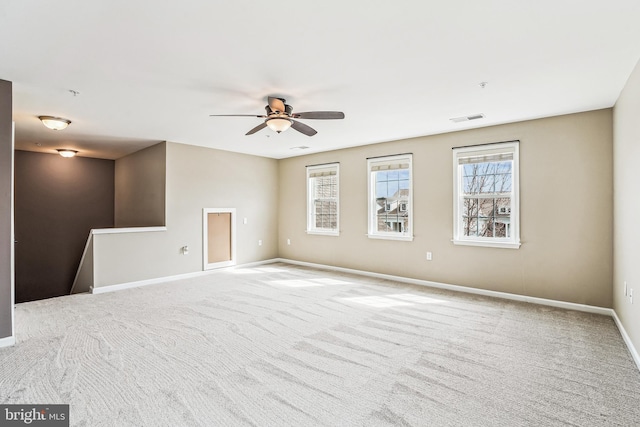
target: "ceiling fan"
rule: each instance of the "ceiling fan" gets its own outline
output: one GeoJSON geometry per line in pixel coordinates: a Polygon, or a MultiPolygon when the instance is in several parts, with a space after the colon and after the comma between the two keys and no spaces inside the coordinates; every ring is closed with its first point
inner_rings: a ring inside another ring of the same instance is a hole
{"type": "Polygon", "coordinates": [[[209,115],[212,117],[255,117],[265,119],[264,122],[248,131],[245,135],[251,135],[263,129],[267,126],[278,133],[286,130],[290,127],[308,136],[312,136],[316,134],[316,130],[305,124],[293,119],[317,119],[321,120],[340,119],[344,119],[345,116],[343,112],[331,111],[320,111],[293,113],[292,107],[286,104],[285,98],[268,97],[268,105],[265,107],[266,111],[266,115],[241,115],[237,114],[221,115],[209,115]]]}

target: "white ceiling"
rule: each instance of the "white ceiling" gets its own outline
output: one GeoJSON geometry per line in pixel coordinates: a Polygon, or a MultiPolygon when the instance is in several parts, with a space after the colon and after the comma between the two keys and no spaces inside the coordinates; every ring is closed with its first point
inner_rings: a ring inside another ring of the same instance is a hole
{"type": "Polygon", "coordinates": [[[169,1],[3,0],[0,4],[0,79],[12,81],[17,149],[53,152],[55,148],[76,148],[86,157],[117,158],[156,142],[165,140],[277,158],[521,120],[612,107],[640,56],[640,0],[484,0],[396,0],[306,0],[291,2],[199,0],[169,1]],[[267,128],[249,137],[243,134],[261,122],[257,117],[208,117],[212,114],[263,114],[267,95],[284,97],[295,111],[344,110],[346,119],[329,121],[305,120],[319,132],[311,138],[291,129],[279,135],[267,128]],[[57,115],[73,121],[66,131],[49,131],[38,120],[37,115],[57,115]],[[484,112],[486,119],[455,124],[449,118],[484,112]],[[478,83],[489,82],[484,90],[478,83]],[[305,145],[307,150],[291,149],[305,145]]]}

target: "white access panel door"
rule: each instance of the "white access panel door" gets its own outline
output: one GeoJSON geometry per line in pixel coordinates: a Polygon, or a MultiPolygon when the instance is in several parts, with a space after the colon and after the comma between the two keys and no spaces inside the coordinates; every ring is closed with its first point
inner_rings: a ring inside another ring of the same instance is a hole
{"type": "Polygon", "coordinates": [[[236,265],[236,212],[235,208],[205,208],[203,211],[203,270],[207,270],[217,268],[236,265]]]}

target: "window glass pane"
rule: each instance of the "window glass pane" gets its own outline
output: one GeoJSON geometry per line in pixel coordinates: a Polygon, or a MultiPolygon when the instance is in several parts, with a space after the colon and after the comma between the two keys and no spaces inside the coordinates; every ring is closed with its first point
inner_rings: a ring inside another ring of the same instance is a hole
{"type": "Polygon", "coordinates": [[[478,235],[482,237],[493,237],[493,222],[491,218],[478,218],[478,235]]]}
{"type": "Polygon", "coordinates": [[[378,171],[380,172],[376,172],[376,181],[386,181],[389,179],[387,178],[388,172],[386,171],[378,171]]]}
{"type": "Polygon", "coordinates": [[[478,199],[472,198],[465,198],[464,203],[463,215],[469,217],[473,217],[477,216],[478,212],[478,199]]]}
{"type": "Polygon", "coordinates": [[[395,181],[388,181],[387,197],[397,197],[399,188],[398,187],[398,182],[397,180],[395,181]]]}
{"type": "Polygon", "coordinates": [[[463,193],[467,195],[475,194],[478,191],[474,191],[476,178],[473,176],[464,176],[463,179],[463,193]]]}
{"type": "Polygon", "coordinates": [[[475,176],[477,175],[476,171],[477,169],[477,165],[475,164],[466,164],[464,165],[463,166],[463,176],[475,176]]]}
{"type": "Polygon", "coordinates": [[[511,173],[504,173],[502,174],[497,174],[495,179],[496,185],[496,192],[501,193],[506,193],[511,192],[512,188],[512,177],[511,173]]]}
{"type": "Polygon", "coordinates": [[[496,173],[511,173],[512,169],[512,164],[513,164],[512,160],[507,162],[501,162],[497,163],[497,168],[496,173]]]}
{"type": "Polygon", "coordinates": [[[496,203],[496,216],[505,217],[509,217],[511,213],[511,198],[507,197],[505,198],[497,198],[495,199],[496,203]]]}
{"type": "Polygon", "coordinates": [[[375,197],[378,198],[386,198],[388,194],[387,187],[387,181],[382,181],[384,182],[376,182],[376,190],[375,197]]]}
{"type": "Polygon", "coordinates": [[[494,186],[495,180],[494,175],[483,175],[478,177],[477,182],[477,192],[482,193],[494,193],[494,186]]]}
{"type": "Polygon", "coordinates": [[[463,228],[464,236],[477,236],[477,218],[473,217],[464,217],[463,220],[463,228]]]}
{"type": "Polygon", "coordinates": [[[488,168],[489,164],[487,163],[474,163],[476,164],[472,164],[474,172],[473,175],[478,176],[484,176],[488,173],[488,168]]]}
{"type": "Polygon", "coordinates": [[[477,199],[478,203],[478,216],[484,218],[493,217],[494,213],[494,199],[477,199]]]}
{"type": "Polygon", "coordinates": [[[464,194],[482,194],[511,192],[512,186],[512,177],[511,173],[512,167],[512,162],[490,162],[465,164],[461,165],[462,171],[462,190],[464,194]]]}
{"type": "Polygon", "coordinates": [[[464,198],[463,210],[464,236],[470,236],[493,237],[510,237],[511,221],[511,198],[505,198],[464,198]]]}
{"type": "Polygon", "coordinates": [[[495,237],[499,237],[504,238],[509,237],[508,233],[507,232],[507,224],[500,222],[496,221],[495,226],[495,237]]]}

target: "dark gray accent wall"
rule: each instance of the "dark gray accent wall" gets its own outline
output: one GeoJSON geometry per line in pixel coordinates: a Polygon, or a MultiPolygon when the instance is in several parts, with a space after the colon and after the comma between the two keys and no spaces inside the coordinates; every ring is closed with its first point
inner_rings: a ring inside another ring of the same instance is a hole
{"type": "Polygon", "coordinates": [[[15,151],[15,192],[16,282],[15,287],[17,303],[69,294],[89,233],[92,228],[106,228],[114,226],[114,161],[81,157],[65,158],[55,154],[15,151]]]}
{"type": "Polygon", "coordinates": [[[11,299],[12,277],[12,249],[13,241],[11,233],[12,193],[13,160],[12,117],[12,82],[0,80],[0,339],[12,336],[12,303],[11,299]]]}

